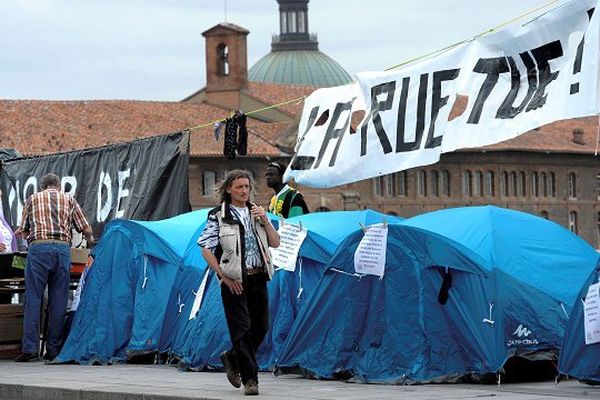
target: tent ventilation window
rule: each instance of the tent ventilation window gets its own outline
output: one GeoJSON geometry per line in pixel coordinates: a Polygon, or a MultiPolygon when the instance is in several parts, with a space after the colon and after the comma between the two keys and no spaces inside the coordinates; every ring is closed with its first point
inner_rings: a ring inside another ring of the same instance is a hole
{"type": "Polygon", "coordinates": [[[440,304],[445,305],[448,299],[449,295],[449,291],[452,285],[452,275],[451,275],[448,267],[445,267],[445,270],[440,271],[442,275],[443,279],[438,296],[438,301],[440,304]]]}

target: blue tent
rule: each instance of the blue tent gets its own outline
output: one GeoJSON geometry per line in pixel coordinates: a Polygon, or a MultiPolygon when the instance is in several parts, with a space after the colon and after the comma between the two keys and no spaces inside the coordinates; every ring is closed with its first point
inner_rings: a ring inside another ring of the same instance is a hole
{"type": "Polygon", "coordinates": [[[461,245],[439,235],[402,224],[388,225],[388,240],[385,273],[383,277],[356,274],[354,270],[354,253],[363,234],[360,230],[350,234],[339,246],[308,304],[299,314],[283,347],[277,365],[278,371],[300,370],[318,378],[342,378],[365,382],[403,383],[453,380],[470,373],[481,374],[498,372],[506,360],[502,331],[502,296],[498,295],[499,281],[508,277],[491,273],[482,259],[461,245]],[[443,305],[439,299],[444,277],[448,274],[452,277],[452,284],[447,293],[447,301],[443,305]]]}
{"type": "MultiPolygon", "coordinates": [[[[261,369],[269,369],[273,366],[288,335],[293,322],[300,311],[309,300],[311,294],[319,281],[327,263],[335,251],[340,241],[350,232],[358,228],[360,224],[366,225],[383,221],[400,222],[402,218],[389,216],[370,210],[362,211],[345,211],[307,214],[289,219],[289,223],[301,224],[307,229],[308,234],[300,249],[296,270],[293,272],[282,270],[277,271],[268,286],[270,310],[270,329],[259,351],[258,358],[261,369]]],[[[174,349],[173,354],[182,358],[181,367],[195,370],[210,367],[220,367],[219,353],[231,346],[221,303],[220,287],[211,273],[208,278],[201,306],[193,330],[184,346],[174,349]]]]}
{"type": "Polygon", "coordinates": [[[205,264],[190,249],[198,236],[202,222],[206,220],[207,210],[200,210],[162,221],[150,222],[114,220],[108,224],[98,245],[93,251],[94,263],[88,274],[78,310],[75,316],[70,333],[61,352],[57,358],[56,362],[103,363],[126,360],[128,355],[137,352],[151,352],[159,350],[162,342],[171,342],[165,338],[164,325],[174,316],[169,307],[173,297],[172,292],[178,274],[190,270],[205,268],[205,264]]]}
{"type": "Polygon", "coordinates": [[[511,290],[512,286],[504,286],[507,305],[505,319],[505,342],[513,354],[532,359],[546,358],[555,360],[561,344],[569,313],[582,284],[597,264],[599,255],[588,243],[556,223],[527,213],[490,206],[447,209],[420,215],[404,221],[406,225],[419,227],[455,240],[484,258],[490,267],[499,270],[532,289],[526,292],[511,290]],[[540,304],[541,296],[549,300],[540,304]]]}
{"type": "Polygon", "coordinates": [[[568,328],[566,330],[559,360],[558,368],[560,373],[576,378],[583,382],[598,385],[600,384],[600,343],[585,345],[584,316],[583,302],[587,296],[590,285],[600,282],[600,267],[597,267],[589,276],[585,282],[575,302],[571,312],[568,328]]]}

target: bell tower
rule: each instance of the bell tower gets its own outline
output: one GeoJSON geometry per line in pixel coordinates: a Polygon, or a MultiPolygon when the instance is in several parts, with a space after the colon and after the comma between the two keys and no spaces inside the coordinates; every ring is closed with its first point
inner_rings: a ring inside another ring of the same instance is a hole
{"type": "Polygon", "coordinates": [[[201,34],[205,37],[206,49],[206,100],[211,103],[229,107],[233,109],[239,109],[240,100],[239,92],[248,87],[247,48],[247,37],[249,31],[234,24],[225,22],[210,28],[201,34]]]}

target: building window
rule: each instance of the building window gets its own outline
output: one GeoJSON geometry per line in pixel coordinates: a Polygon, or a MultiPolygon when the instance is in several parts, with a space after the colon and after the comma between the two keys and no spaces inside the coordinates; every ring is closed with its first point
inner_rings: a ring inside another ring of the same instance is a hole
{"type": "Polygon", "coordinates": [[[395,196],[395,185],[394,178],[395,178],[393,174],[389,174],[384,177],[385,184],[386,190],[386,196],[395,196]]]}
{"type": "Polygon", "coordinates": [[[509,196],[509,173],[503,170],[502,174],[502,178],[500,183],[501,185],[501,194],[504,198],[509,196]]]}
{"type": "Polygon", "coordinates": [[[495,189],[494,186],[494,173],[491,171],[487,171],[485,174],[484,194],[487,196],[494,196],[495,189]]]}
{"type": "Polygon", "coordinates": [[[217,73],[222,76],[226,76],[229,75],[228,49],[228,46],[225,44],[219,44],[217,48],[217,73]]]}
{"type": "Polygon", "coordinates": [[[540,182],[541,190],[540,190],[542,198],[543,197],[548,197],[548,179],[547,174],[546,172],[542,172],[540,176],[541,177],[540,182]]]}
{"type": "Polygon", "coordinates": [[[443,171],[442,171],[440,175],[441,179],[441,194],[444,196],[450,196],[451,193],[450,188],[450,175],[449,171],[445,170],[443,171]]]}
{"type": "Polygon", "coordinates": [[[473,195],[476,196],[482,196],[483,192],[483,175],[481,171],[475,171],[473,179],[473,195]]]}
{"type": "Polygon", "coordinates": [[[578,219],[577,212],[573,211],[572,211],[570,212],[569,213],[569,230],[574,233],[577,234],[578,234],[578,219]]]}
{"type": "Polygon", "coordinates": [[[463,180],[462,182],[463,196],[472,196],[473,193],[472,188],[472,175],[471,171],[468,171],[468,170],[463,172],[463,180]]]}
{"type": "Polygon", "coordinates": [[[576,173],[569,173],[568,178],[568,188],[569,198],[573,199],[577,197],[576,176],[576,173]]]}
{"type": "Polygon", "coordinates": [[[533,172],[531,175],[531,193],[532,197],[538,197],[539,195],[538,176],[537,172],[533,172]]]}
{"type": "Polygon", "coordinates": [[[517,194],[521,197],[525,197],[526,195],[526,176],[525,172],[521,171],[519,174],[518,191],[519,193],[517,194]]]}
{"type": "Polygon", "coordinates": [[[375,196],[381,196],[383,195],[384,185],[383,178],[384,177],[380,176],[373,179],[373,189],[375,196]]]}
{"type": "Polygon", "coordinates": [[[540,212],[540,216],[545,219],[550,220],[548,211],[543,210],[543,211],[540,212]]]}
{"type": "Polygon", "coordinates": [[[281,11],[280,14],[280,30],[282,34],[288,33],[287,32],[287,12],[285,11],[281,11]]]}
{"type": "Polygon", "coordinates": [[[509,191],[510,195],[515,196],[517,195],[517,191],[518,183],[517,173],[514,171],[513,170],[510,174],[510,180],[509,191]]]}
{"type": "Polygon", "coordinates": [[[430,176],[431,192],[431,196],[439,196],[439,175],[438,171],[431,171],[430,176]]]}
{"type": "Polygon", "coordinates": [[[597,174],[597,199],[600,200],[600,174],[597,174]]]}
{"type": "Polygon", "coordinates": [[[288,12],[288,29],[289,33],[296,33],[297,31],[297,27],[296,14],[295,10],[291,10],[289,11],[288,12]]]}
{"type": "Polygon", "coordinates": [[[427,194],[427,179],[426,172],[423,170],[419,170],[417,173],[417,195],[420,196],[426,196],[427,194]]]}
{"type": "Polygon", "coordinates": [[[202,195],[205,196],[212,196],[214,192],[214,188],[216,181],[216,176],[215,172],[211,171],[204,171],[202,175],[202,195]]]}
{"type": "Polygon", "coordinates": [[[406,171],[401,171],[397,173],[396,172],[397,180],[397,195],[400,196],[406,196],[407,194],[407,180],[406,171]]]}
{"type": "Polygon", "coordinates": [[[556,183],[555,176],[554,172],[550,172],[549,175],[549,183],[550,193],[551,197],[556,197],[556,183]]]}
{"type": "Polygon", "coordinates": [[[303,10],[299,10],[298,13],[298,32],[301,33],[306,33],[307,31],[306,26],[305,13],[303,10]]]}

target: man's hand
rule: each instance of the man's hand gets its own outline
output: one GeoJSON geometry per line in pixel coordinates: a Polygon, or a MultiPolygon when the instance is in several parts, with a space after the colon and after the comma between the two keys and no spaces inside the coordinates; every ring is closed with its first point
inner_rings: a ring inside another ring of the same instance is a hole
{"type": "Polygon", "coordinates": [[[243,286],[241,282],[232,279],[225,276],[223,276],[222,283],[226,284],[232,294],[237,295],[238,295],[242,294],[243,290],[243,286]]]}

